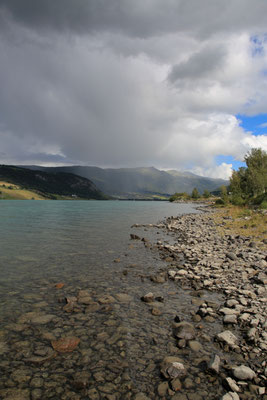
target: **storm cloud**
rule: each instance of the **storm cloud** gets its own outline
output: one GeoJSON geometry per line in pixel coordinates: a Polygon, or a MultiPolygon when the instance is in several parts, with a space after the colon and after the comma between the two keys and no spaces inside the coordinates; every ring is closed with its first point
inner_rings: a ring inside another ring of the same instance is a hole
{"type": "Polygon", "coordinates": [[[263,127],[261,135],[256,136],[251,132],[245,132],[235,115],[242,114],[253,115],[267,112],[267,35],[267,4],[265,0],[247,1],[230,0],[226,3],[219,0],[203,0],[200,6],[198,1],[188,0],[136,0],[38,0],[0,0],[0,140],[0,163],[73,164],[108,166],[155,166],[161,168],[187,168],[199,173],[227,177],[231,170],[230,164],[215,165],[216,155],[229,155],[241,160],[250,147],[261,146],[267,150],[267,138],[263,127]]]}

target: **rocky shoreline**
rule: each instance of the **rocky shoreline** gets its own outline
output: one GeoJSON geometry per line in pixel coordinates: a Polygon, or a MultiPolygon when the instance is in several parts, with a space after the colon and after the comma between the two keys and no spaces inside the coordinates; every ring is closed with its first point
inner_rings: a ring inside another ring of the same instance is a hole
{"type": "MultiPolygon", "coordinates": [[[[22,308],[2,321],[0,333],[0,400],[36,400],[40,399],[85,400],[244,400],[267,399],[266,386],[267,377],[266,266],[266,242],[257,244],[249,238],[219,233],[211,210],[204,208],[205,213],[184,215],[176,218],[172,217],[157,225],[133,225],[128,248],[124,253],[111,256],[109,265],[98,275],[90,268],[87,273],[76,271],[74,276],[65,275],[63,282],[46,279],[38,280],[31,291],[22,286],[20,293],[22,308]]],[[[12,295],[18,296],[18,292],[10,292],[6,305],[12,302],[12,295]]]]}
{"type": "MultiPolygon", "coordinates": [[[[201,360],[204,373],[204,379],[213,381],[219,392],[222,386],[224,391],[223,396],[209,398],[226,400],[251,399],[267,399],[266,389],[267,377],[267,281],[266,268],[267,264],[266,247],[266,238],[259,246],[248,237],[219,234],[210,209],[209,213],[195,215],[184,215],[180,217],[167,219],[164,228],[174,239],[172,244],[158,242],[157,247],[161,256],[169,264],[166,269],[167,279],[175,282],[181,287],[192,289],[192,311],[192,322],[185,321],[182,316],[177,316],[172,325],[174,337],[180,350],[189,349],[197,354],[205,352],[205,342],[213,342],[219,350],[201,360]],[[221,303],[202,300],[202,296],[206,291],[221,293],[223,298],[221,303]],[[215,322],[220,323],[220,331],[212,337],[205,332],[206,325],[215,322]],[[181,254],[184,260],[181,264],[181,254]]],[[[187,377],[187,366],[182,357],[166,355],[161,365],[161,374],[164,379],[158,386],[159,397],[180,400],[204,398],[197,391],[193,397],[185,393],[188,386],[187,377]]],[[[146,293],[141,299],[149,305],[155,301],[153,293],[146,293]]],[[[161,282],[164,278],[164,271],[152,278],[156,282],[161,282]]]]}

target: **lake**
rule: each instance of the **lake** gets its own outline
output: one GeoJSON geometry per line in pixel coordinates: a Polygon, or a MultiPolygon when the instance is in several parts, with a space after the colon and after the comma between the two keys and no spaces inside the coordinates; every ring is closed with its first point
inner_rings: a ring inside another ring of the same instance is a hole
{"type": "MultiPolygon", "coordinates": [[[[169,310],[163,315],[155,318],[139,298],[151,289],[150,274],[167,267],[156,250],[146,248],[143,242],[130,240],[130,233],[135,233],[153,243],[166,240],[166,233],[156,228],[130,228],[134,224],[155,224],[169,216],[197,212],[192,205],[142,201],[0,201],[0,272],[1,276],[0,291],[1,300],[0,313],[0,397],[6,399],[18,397],[22,399],[131,399],[141,392],[156,398],[156,387],[159,380],[157,361],[166,354],[171,328],[165,322],[174,316],[178,306],[181,312],[188,312],[190,300],[184,292],[175,288],[171,300],[166,302],[169,310]],[[54,352],[52,344],[65,337],[76,337],[80,342],[72,352],[54,352]]],[[[158,295],[168,298],[170,286],[165,284],[159,286],[152,284],[158,295]]]]}

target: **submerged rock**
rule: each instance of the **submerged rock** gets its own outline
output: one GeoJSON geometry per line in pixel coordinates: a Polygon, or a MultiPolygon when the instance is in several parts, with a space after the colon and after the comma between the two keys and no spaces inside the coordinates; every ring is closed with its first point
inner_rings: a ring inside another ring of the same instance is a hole
{"type": "Polygon", "coordinates": [[[152,292],[150,292],[141,297],[141,300],[147,303],[150,303],[154,301],[154,296],[152,292]]]}
{"type": "Polygon", "coordinates": [[[195,338],[196,337],[196,333],[195,329],[192,324],[183,321],[177,324],[176,325],[174,331],[174,336],[179,339],[191,340],[195,338]]]}
{"type": "Polygon", "coordinates": [[[72,352],[78,345],[80,341],[80,339],[76,337],[64,337],[66,338],[62,338],[56,341],[52,341],[51,343],[53,348],[57,351],[63,353],[68,352],[72,352]]]}
{"type": "Polygon", "coordinates": [[[187,372],[185,367],[180,358],[176,357],[169,356],[164,359],[161,365],[161,372],[163,376],[167,379],[172,379],[179,378],[185,376],[187,372]]]}

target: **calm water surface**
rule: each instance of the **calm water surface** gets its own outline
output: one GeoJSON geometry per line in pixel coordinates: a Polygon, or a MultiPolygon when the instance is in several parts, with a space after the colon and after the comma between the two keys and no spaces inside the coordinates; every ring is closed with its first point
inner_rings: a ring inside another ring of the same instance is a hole
{"type": "Polygon", "coordinates": [[[1,201],[0,206],[0,237],[1,241],[0,264],[0,274],[2,283],[7,287],[15,288],[18,282],[27,282],[32,279],[43,277],[66,278],[71,277],[73,273],[87,272],[93,268],[94,273],[102,275],[102,269],[111,259],[111,253],[120,254],[128,243],[131,224],[137,223],[145,224],[150,223],[157,223],[167,216],[195,212],[191,205],[183,204],[172,204],[165,202],[102,201],[1,201]]]}
{"type": "MultiPolygon", "coordinates": [[[[158,399],[157,385],[162,381],[159,372],[159,363],[166,355],[178,352],[172,333],[172,322],[177,312],[190,320],[191,297],[171,280],[161,284],[151,283],[150,276],[161,270],[166,272],[167,264],[160,257],[156,249],[152,250],[145,247],[143,242],[130,240],[130,232],[145,237],[152,243],[174,239],[156,228],[130,228],[135,223],[144,224],[157,223],[169,216],[196,212],[191,205],[160,202],[105,201],[0,201],[0,297],[0,398],[6,400],[17,398],[24,400],[51,399],[74,400],[85,399],[132,400],[141,392],[151,399],[158,399]],[[74,336],[80,340],[78,347],[70,353],[53,353],[52,341],[74,336]],[[151,308],[139,299],[149,291],[164,298],[164,302],[155,304],[162,313],[156,316],[151,313],[151,308]],[[74,299],[75,309],[70,312],[65,312],[66,299],[74,299]],[[86,290],[89,297],[85,303],[78,300],[80,290],[86,290]],[[64,283],[64,288],[58,289],[54,286],[59,283],[64,283]]],[[[212,400],[207,391],[203,398],[212,400]]]]}

